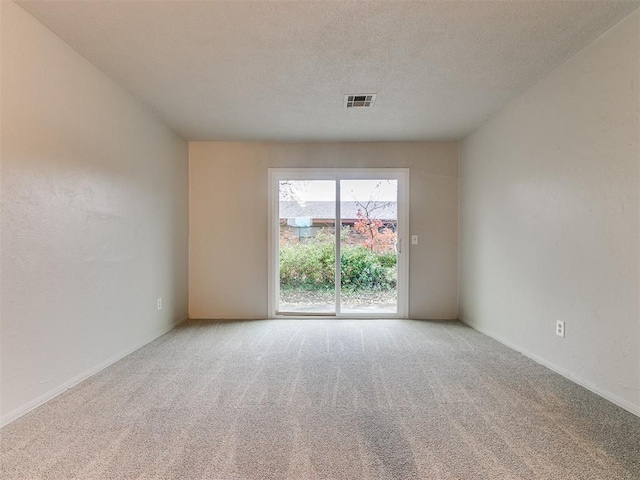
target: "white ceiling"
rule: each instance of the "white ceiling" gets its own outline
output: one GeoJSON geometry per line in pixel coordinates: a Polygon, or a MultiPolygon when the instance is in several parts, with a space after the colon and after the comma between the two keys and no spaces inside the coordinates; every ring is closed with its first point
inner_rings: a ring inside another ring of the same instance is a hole
{"type": "Polygon", "coordinates": [[[114,80],[146,104],[187,140],[357,141],[445,140],[462,138],[493,113],[637,8],[639,0],[558,0],[375,2],[274,1],[268,2],[228,1],[24,1],[18,3],[114,80]],[[345,110],[342,97],[348,93],[378,93],[373,109],[345,110]]]}

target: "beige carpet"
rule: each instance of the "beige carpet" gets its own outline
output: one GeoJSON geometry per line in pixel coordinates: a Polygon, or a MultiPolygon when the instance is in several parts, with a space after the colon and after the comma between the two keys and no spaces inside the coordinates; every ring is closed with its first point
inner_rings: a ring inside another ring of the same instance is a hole
{"type": "Polygon", "coordinates": [[[284,320],[219,323],[190,321],[0,431],[2,479],[405,479],[496,479],[611,480],[640,479],[640,419],[458,322],[323,320],[284,320]]]}

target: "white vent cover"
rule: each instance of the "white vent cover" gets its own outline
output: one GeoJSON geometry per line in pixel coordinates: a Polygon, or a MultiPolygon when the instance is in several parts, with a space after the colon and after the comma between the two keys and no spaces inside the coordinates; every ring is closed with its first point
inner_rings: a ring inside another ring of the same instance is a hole
{"type": "Polygon", "coordinates": [[[345,95],[344,100],[345,108],[369,108],[373,107],[378,94],[366,93],[364,94],[351,94],[345,95]]]}

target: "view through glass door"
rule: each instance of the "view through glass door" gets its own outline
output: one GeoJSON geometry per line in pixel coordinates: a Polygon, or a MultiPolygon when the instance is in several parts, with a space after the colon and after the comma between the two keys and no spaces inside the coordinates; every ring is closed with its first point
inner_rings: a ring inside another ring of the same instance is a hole
{"type": "Polygon", "coordinates": [[[340,223],[341,227],[340,244],[340,304],[341,312],[346,314],[361,313],[377,314],[398,312],[397,284],[398,276],[398,227],[397,202],[398,182],[394,179],[350,179],[340,181],[340,223]]]}
{"type": "Polygon", "coordinates": [[[272,211],[272,240],[271,274],[276,287],[270,289],[274,297],[273,312],[277,315],[397,316],[405,313],[401,297],[406,295],[405,277],[407,267],[402,255],[402,223],[406,218],[404,173],[366,170],[296,171],[274,169],[271,185],[272,211]]]}
{"type": "Polygon", "coordinates": [[[279,301],[278,310],[282,312],[290,312],[326,314],[336,314],[336,250],[335,246],[336,226],[336,180],[280,180],[278,184],[279,196],[279,301]]]}

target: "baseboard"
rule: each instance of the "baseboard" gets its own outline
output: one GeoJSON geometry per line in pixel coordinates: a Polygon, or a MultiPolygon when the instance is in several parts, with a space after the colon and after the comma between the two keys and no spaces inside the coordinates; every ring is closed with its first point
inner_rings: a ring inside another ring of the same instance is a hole
{"type": "Polygon", "coordinates": [[[208,317],[194,316],[190,315],[189,318],[190,320],[203,321],[243,321],[264,320],[268,319],[268,316],[239,316],[241,317],[235,316],[206,316],[208,317]]]}
{"type": "Polygon", "coordinates": [[[94,367],[82,373],[35,399],[3,416],[0,420],[0,428],[5,426],[54,398],[111,365],[142,347],[172,330],[189,318],[184,317],[158,332],[155,333],[146,339],[131,347],[100,363],[94,367]]]}
{"type": "Polygon", "coordinates": [[[516,351],[562,376],[631,413],[640,417],[640,407],[630,402],[602,389],[594,384],[539,356],[521,348],[508,341],[503,339],[489,331],[470,324],[461,319],[458,319],[463,323],[483,334],[516,351]]]}
{"type": "Polygon", "coordinates": [[[457,316],[411,316],[407,319],[414,320],[435,321],[458,321],[458,320],[457,316]]]}

